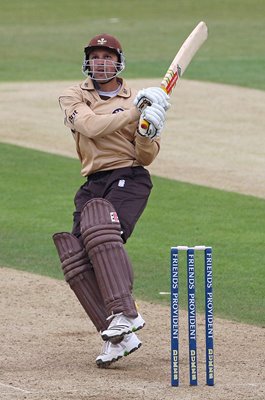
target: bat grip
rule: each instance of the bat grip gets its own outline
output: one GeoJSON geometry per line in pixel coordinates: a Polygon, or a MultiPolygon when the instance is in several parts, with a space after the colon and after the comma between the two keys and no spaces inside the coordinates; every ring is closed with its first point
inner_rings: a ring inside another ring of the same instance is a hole
{"type": "Polygon", "coordinates": [[[149,125],[149,122],[144,119],[141,121],[141,125],[140,125],[142,129],[146,130],[147,131],[149,127],[150,123],[149,125]]]}
{"type": "MultiPolygon", "coordinates": [[[[148,130],[150,123],[144,119],[141,122],[141,128],[145,130],[146,131],[148,130]]],[[[171,93],[172,87],[170,91],[168,91],[166,87],[163,82],[162,82],[160,86],[160,88],[164,90],[165,93],[169,95],[171,93]]],[[[144,106],[146,107],[148,105],[150,106],[151,105],[150,103],[146,105],[144,106]]]]}

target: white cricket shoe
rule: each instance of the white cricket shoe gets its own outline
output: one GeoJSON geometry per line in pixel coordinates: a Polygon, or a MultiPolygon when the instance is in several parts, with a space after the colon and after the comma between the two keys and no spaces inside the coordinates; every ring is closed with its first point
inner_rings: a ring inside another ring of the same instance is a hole
{"type": "Polygon", "coordinates": [[[114,362],[118,360],[124,356],[126,356],[139,349],[142,343],[134,333],[129,333],[131,334],[126,335],[120,343],[116,344],[111,343],[110,341],[106,341],[103,346],[102,352],[96,359],[96,363],[99,368],[106,368],[110,366],[114,362]]]}
{"type": "Polygon", "coordinates": [[[114,315],[112,320],[108,328],[101,333],[102,339],[105,341],[110,341],[115,344],[122,339],[125,335],[130,333],[135,332],[144,327],[145,323],[139,312],[137,318],[130,318],[125,316],[121,313],[114,315]]]}

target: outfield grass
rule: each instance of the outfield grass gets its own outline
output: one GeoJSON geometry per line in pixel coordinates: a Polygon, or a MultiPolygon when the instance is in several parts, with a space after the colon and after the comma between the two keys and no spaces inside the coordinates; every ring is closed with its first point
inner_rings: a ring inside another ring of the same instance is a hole
{"type": "MultiPolygon", "coordinates": [[[[214,250],[214,290],[216,315],[232,319],[261,325],[265,324],[264,274],[263,253],[265,240],[264,227],[265,201],[257,198],[207,188],[154,177],[154,187],[149,204],[137,226],[133,235],[126,246],[133,263],[135,272],[135,293],[137,297],[151,301],[168,302],[167,298],[161,298],[159,291],[169,291],[169,256],[170,246],[181,244],[203,244],[212,245],[214,250]]],[[[73,196],[84,178],[79,177],[79,161],[9,145],[0,144],[1,179],[0,184],[1,196],[0,201],[1,211],[0,224],[1,246],[0,265],[12,267],[62,279],[62,275],[56,251],[52,241],[52,234],[58,231],[70,231],[72,222],[73,196]]],[[[202,283],[202,266],[199,262],[198,271],[198,291],[199,311],[203,308],[202,283]]],[[[185,283],[184,262],[181,272],[182,288],[181,303],[184,307],[185,283]]]]}
{"type": "Polygon", "coordinates": [[[126,76],[129,78],[154,77],[160,78],[163,74],[182,42],[200,20],[205,20],[209,27],[209,39],[200,51],[186,72],[185,78],[233,84],[265,90],[264,72],[265,68],[265,1],[261,0],[163,0],[132,0],[128,1],[89,0],[57,0],[14,0],[10,1],[0,0],[1,9],[0,18],[1,46],[0,69],[0,81],[17,81],[82,79],[81,66],[84,46],[93,35],[105,31],[118,36],[122,41],[127,60],[126,76]]]}

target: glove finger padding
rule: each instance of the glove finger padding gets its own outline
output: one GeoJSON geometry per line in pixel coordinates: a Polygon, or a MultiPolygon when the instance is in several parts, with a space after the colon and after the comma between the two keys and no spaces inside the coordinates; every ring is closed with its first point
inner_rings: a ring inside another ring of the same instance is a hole
{"type": "Polygon", "coordinates": [[[152,106],[149,106],[145,108],[140,117],[140,119],[138,127],[138,133],[143,136],[146,136],[152,138],[156,136],[160,135],[161,132],[164,126],[165,118],[165,110],[161,106],[157,104],[153,104],[152,106]],[[142,127],[144,121],[147,121],[149,125],[147,129],[142,127]]]}
{"type": "Polygon", "coordinates": [[[104,199],[98,198],[87,202],[82,211],[81,216],[81,232],[85,247],[94,268],[98,284],[109,315],[116,314],[121,312],[128,317],[134,318],[138,315],[132,294],[133,276],[132,267],[124,247],[121,235],[121,228],[117,214],[111,203],[104,199]]]}
{"type": "Polygon", "coordinates": [[[152,87],[145,90],[147,90],[148,91],[155,96],[156,96],[156,103],[162,106],[166,112],[170,108],[169,97],[167,93],[160,87],[152,87]]]}
{"type": "Polygon", "coordinates": [[[151,87],[149,88],[140,90],[137,94],[134,100],[134,104],[138,109],[138,110],[142,112],[146,107],[151,105],[153,104],[157,104],[161,105],[164,109],[165,111],[169,109],[170,108],[169,97],[165,91],[159,87],[151,87]]]}
{"type": "Polygon", "coordinates": [[[86,312],[98,331],[104,331],[108,325],[106,318],[108,317],[104,302],[100,292],[93,268],[87,255],[86,251],[77,238],[70,233],[66,232],[58,233],[53,235],[53,240],[57,250],[60,260],[61,261],[65,279],[68,283],[86,312]]]}
{"type": "Polygon", "coordinates": [[[143,112],[141,115],[141,118],[144,119],[150,123],[152,123],[156,129],[160,129],[163,125],[165,121],[165,110],[161,106],[157,104],[153,104],[152,106],[148,106],[143,112]]]}

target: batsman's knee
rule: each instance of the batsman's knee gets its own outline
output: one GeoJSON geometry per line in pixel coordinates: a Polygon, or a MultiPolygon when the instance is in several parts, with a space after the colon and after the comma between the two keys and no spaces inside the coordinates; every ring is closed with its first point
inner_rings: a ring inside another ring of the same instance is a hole
{"type": "Polygon", "coordinates": [[[97,198],[87,202],[84,207],[81,214],[81,232],[85,247],[89,254],[89,251],[103,243],[117,243],[115,242],[123,243],[121,236],[121,227],[118,216],[114,208],[110,202],[102,198],[97,198]]]}
{"type": "Polygon", "coordinates": [[[66,281],[71,285],[71,280],[78,275],[92,268],[91,264],[88,257],[85,249],[77,238],[73,234],[66,232],[61,232],[53,235],[53,240],[55,245],[61,262],[62,268],[64,275],[66,281]]]}

